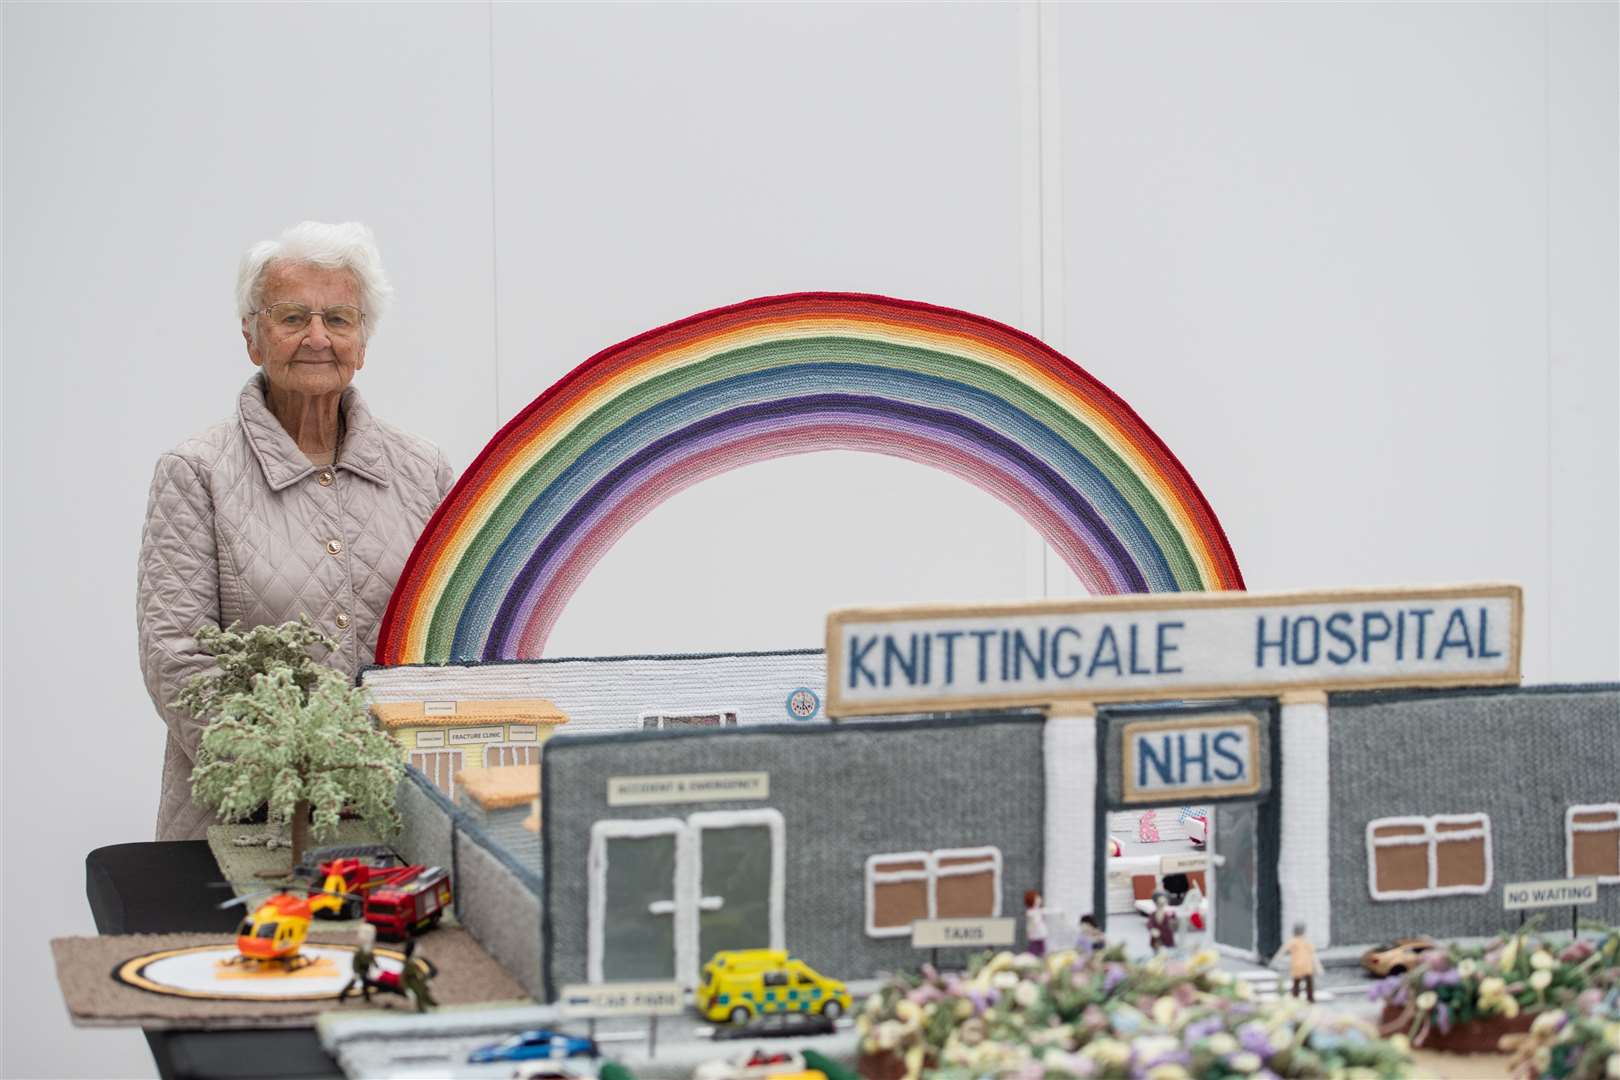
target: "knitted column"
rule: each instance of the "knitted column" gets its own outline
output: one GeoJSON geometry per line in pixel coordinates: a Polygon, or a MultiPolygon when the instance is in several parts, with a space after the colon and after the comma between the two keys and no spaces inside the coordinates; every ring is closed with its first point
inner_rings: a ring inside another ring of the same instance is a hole
{"type": "Polygon", "coordinates": [[[1280,797],[1281,826],[1279,868],[1282,936],[1286,939],[1298,921],[1307,924],[1309,939],[1320,947],[1331,944],[1329,739],[1326,695],[1318,691],[1285,694],[1281,700],[1280,758],[1281,762],[1280,797]]]}
{"type": "Polygon", "coordinates": [[[1071,923],[1094,909],[1093,878],[1096,854],[1094,841],[1096,793],[1099,780],[1096,756],[1097,720],[1094,708],[1088,705],[1069,705],[1052,710],[1044,727],[1045,818],[1043,895],[1046,907],[1060,910],[1071,923]]]}

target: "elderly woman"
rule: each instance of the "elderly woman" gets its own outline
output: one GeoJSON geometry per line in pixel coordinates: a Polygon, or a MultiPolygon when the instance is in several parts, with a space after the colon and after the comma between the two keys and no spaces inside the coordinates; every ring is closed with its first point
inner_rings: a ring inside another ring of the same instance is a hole
{"type": "Polygon", "coordinates": [[[237,281],[237,303],[247,355],[257,370],[239,393],[234,415],[163,455],[156,465],[140,555],[138,586],[139,646],[146,685],[168,729],[157,829],[158,840],[201,838],[214,815],[191,800],[189,779],[203,724],[172,704],[187,680],[212,666],[194,637],[200,626],[276,624],[305,615],[339,644],[324,661],[351,675],[372,656],[381,617],[415,539],[451,486],[454,474],[436,446],[374,418],[352,384],[391,292],[370,230],[363,225],[305,222],[245,253],[237,281]]]}

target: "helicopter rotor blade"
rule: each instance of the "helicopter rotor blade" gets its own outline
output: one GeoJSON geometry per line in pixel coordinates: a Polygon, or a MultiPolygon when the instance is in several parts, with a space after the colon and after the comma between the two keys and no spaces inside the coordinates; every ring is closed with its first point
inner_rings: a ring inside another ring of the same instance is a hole
{"type": "MultiPolygon", "coordinates": [[[[274,895],[287,893],[288,889],[276,887],[265,887],[261,881],[256,888],[246,889],[238,895],[215,906],[222,909],[238,905],[255,905],[274,895]]],[[[211,883],[211,887],[228,888],[236,888],[247,883],[220,882],[222,883],[211,883]]]]}
{"type": "Polygon", "coordinates": [[[254,902],[279,893],[287,893],[293,890],[310,897],[318,895],[329,895],[345,900],[364,901],[362,894],[330,890],[303,885],[294,884],[284,888],[266,887],[262,881],[254,882],[241,882],[221,881],[207,883],[208,888],[228,888],[235,889],[250,885],[239,895],[216,906],[222,908],[254,902]]]}
{"type": "Polygon", "coordinates": [[[281,887],[262,879],[234,881],[225,880],[205,883],[207,888],[228,888],[239,889],[259,893],[272,893],[278,891],[286,891],[281,887]]]}

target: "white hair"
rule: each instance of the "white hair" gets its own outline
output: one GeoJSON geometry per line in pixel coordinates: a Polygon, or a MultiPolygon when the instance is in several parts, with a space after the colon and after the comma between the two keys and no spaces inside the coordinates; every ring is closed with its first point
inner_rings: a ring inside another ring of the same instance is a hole
{"type": "Polygon", "coordinates": [[[368,337],[376,328],[393,294],[393,290],[382,268],[380,255],[371,229],[359,222],[332,224],[305,220],[284,231],[279,238],[255,243],[242,257],[237,277],[236,298],[239,318],[247,319],[262,306],[264,282],[268,271],[275,264],[305,264],[327,269],[346,269],[355,276],[360,295],[360,307],[364,315],[362,334],[368,337]]]}

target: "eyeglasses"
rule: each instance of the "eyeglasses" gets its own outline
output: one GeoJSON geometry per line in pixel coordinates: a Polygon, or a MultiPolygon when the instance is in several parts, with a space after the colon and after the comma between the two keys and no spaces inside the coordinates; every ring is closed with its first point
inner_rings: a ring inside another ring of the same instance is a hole
{"type": "Polygon", "coordinates": [[[278,332],[289,334],[303,331],[314,316],[320,316],[327,332],[335,336],[346,337],[357,334],[365,316],[357,307],[346,305],[336,305],[323,310],[313,310],[304,305],[293,302],[280,302],[255,311],[250,314],[268,313],[272,327],[278,332]]]}

